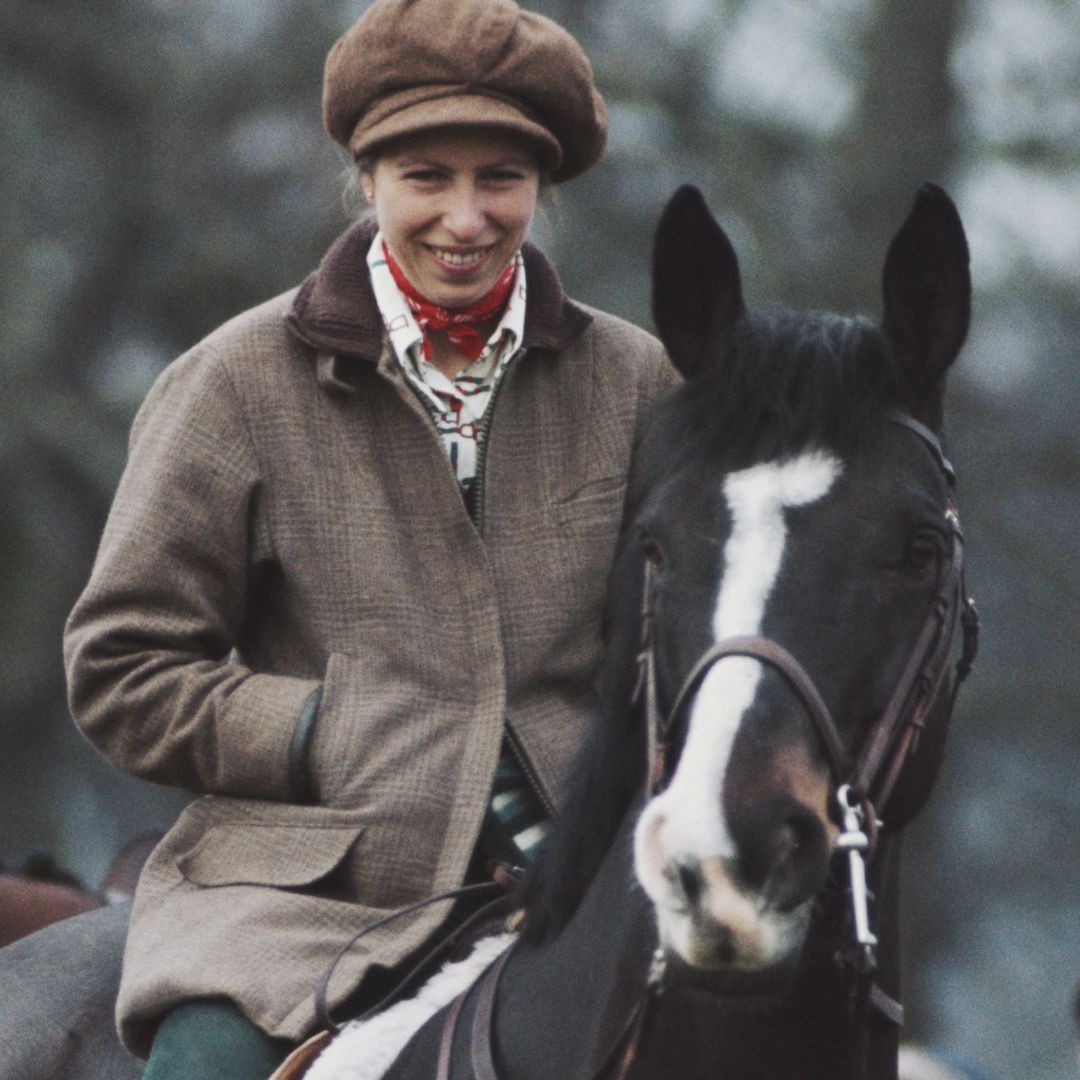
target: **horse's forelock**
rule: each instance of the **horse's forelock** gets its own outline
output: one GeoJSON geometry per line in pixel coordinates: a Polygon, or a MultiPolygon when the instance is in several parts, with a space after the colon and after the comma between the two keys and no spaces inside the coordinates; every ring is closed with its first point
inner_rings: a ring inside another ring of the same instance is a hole
{"type": "Polygon", "coordinates": [[[912,408],[912,391],[885,335],[868,319],[778,310],[746,316],[717,340],[715,364],[676,393],[661,410],[654,428],[657,457],[665,459],[648,470],[671,469],[678,461],[715,461],[727,471],[748,466],[760,460],[774,460],[792,456],[809,447],[826,448],[848,458],[869,434],[880,429],[882,417],[893,407],[912,408]]]}

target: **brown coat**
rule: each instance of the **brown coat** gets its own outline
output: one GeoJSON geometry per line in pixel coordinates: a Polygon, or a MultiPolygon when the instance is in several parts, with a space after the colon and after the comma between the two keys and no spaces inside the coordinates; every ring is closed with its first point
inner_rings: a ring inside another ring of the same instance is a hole
{"type": "MultiPolygon", "coordinates": [[[[70,617],[65,644],[73,713],[86,736],[119,766],[149,779],[206,793],[184,812],[146,866],[136,899],[118,1008],[123,1037],[145,1055],[156,1018],[183,999],[225,993],[270,1034],[296,1039],[313,1026],[312,986],[344,940],[389,910],[461,882],[473,850],[507,721],[552,801],[593,714],[590,692],[605,579],[617,533],[629,462],[648,407],[674,377],[658,342],[634,326],[567,301],[543,255],[526,248],[529,295],[523,354],[511,366],[493,404],[480,531],[470,520],[436,430],[388,350],[363,260],[372,231],[362,224],[346,233],[303,287],[231,320],[169,367],[152,389],[134,424],[130,454],[89,584],[70,617]],[[298,802],[297,761],[306,762],[309,803],[298,802]],[[318,714],[302,718],[320,687],[318,714]]],[[[428,910],[356,946],[340,966],[331,997],[339,1001],[372,963],[394,964],[434,932],[446,911],[428,910]]]]}

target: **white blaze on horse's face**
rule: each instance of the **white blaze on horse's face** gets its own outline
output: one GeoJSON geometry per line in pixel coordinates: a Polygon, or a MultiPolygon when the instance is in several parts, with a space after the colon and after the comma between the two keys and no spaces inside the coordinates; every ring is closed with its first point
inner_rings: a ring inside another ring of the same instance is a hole
{"type": "MultiPolygon", "coordinates": [[[[723,816],[723,789],[728,763],[743,716],[755,700],[763,670],[759,660],[731,656],[714,665],[704,679],[690,709],[686,740],[671,784],[645,808],[635,831],[635,862],[637,877],[656,907],[662,944],[695,966],[760,970],[787,958],[805,930],[809,904],[788,913],[771,910],[764,899],[739,887],[727,871],[736,849],[723,816]],[[692,903],[679,881],[680,868],[692,865],[700,877],[692,903]]],[[[767,606],[780,572],[787,540],[786,509],[810,505],[826,496],[843,470],[839,458],[824,452],[809,452],[779,463],[759,465],[728,475],[723,484],[732,524],[723,552],[722,575],[711,628],[715,640],[760,634],[767,606]]]]}

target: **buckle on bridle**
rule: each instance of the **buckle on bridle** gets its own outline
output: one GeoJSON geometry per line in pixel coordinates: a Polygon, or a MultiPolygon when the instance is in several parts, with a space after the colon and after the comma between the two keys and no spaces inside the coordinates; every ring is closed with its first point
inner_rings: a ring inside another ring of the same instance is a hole
{"type": "Polygon", "coordinates": [[[847,852],[849,868],[851,908],[856,948],[855,962],[860,974],[868,974],[876,968],[876,947],[879,941],[869,926],[869,903],[871,896],[867,887],[865,853],[869,853],[870,839],[863,826],[868,814],[873,815],[873,809],[867,800],[856,797],[850,784],[843,784],[836,793],[842,816],[843,830],[837,838],[837,848],[847,852]]]}

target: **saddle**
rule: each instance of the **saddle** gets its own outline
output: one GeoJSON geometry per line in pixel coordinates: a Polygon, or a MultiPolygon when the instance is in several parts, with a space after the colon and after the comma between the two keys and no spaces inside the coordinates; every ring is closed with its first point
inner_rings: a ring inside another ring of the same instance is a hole
{"type": "Polygon", "coordinates": [[[335,1032],[324,1030],[312,1036],[291,1052],[282,1064],[268,1080],[299,1080],[306,1075],[310,1067],[334,1037],[335,1032]]]}
{"type": "MultiPolygon", "coordinates": [[[[401,980],[392,992],[363,1014],[360,1019],[367,1019],[402,1000],[436,972],[441,964],[463,958],[484,938],[519,928],[524,912],[513,907],[512,894],[523,873],[518,869],[500,864],[493,868],[493,880],[480,886],[469,886],[452,891],[451,895],[465,895],[475,892],[494,892],[495,896],[442,939],[436,941],[429,951],[401,980]]],[[[338,960],[358,940],[375,927],[368,927],[346,944],[329,968],[316,992],[317,1012],[324,1027],[293,1050],[268,1080],[300,1080],[341,1029],[330,1017],[325,998],[329,981],[338,960]]],[[[392,919],[426,904],[446,898],[444,893],[392,914],[392,919]]]]}

